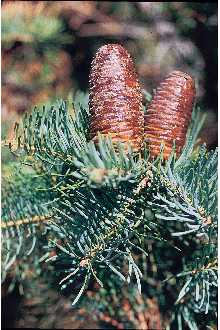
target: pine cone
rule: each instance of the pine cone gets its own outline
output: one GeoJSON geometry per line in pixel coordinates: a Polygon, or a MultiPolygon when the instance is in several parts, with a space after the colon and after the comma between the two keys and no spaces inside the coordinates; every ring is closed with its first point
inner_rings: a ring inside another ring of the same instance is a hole
{"type": "Polygon", "coordinates": [[[101,47],[98,51],[92,63],[89,85],[90,90],[89,101],[89,105],[91,117],[90,120],[90,131],[92,140],[98,143],[98,132],[104,135],[110,134],[113,142],[130,143],[134,151],[139,151],[143,142],[144,124],[144,115],[142,109],[142,97],[140,85],[138,81],[133,62],[130,55],[121,45],[115,44],[109,44],[101,47]]]}
{"type": "Polygon", "coordinates": [[[175,140],[176,152],[178,156],[185,143],[186,135],[191,116],[196,91],[194,81],[192,77],[185,73],[180,71],[172,71],[163,82],[161,82],[147,110],[145,117],[145,141],[147,142],[151,157],[159,156],[161,143],[164,145],[163,158],[167,159],[171,152],[175,140]]]}

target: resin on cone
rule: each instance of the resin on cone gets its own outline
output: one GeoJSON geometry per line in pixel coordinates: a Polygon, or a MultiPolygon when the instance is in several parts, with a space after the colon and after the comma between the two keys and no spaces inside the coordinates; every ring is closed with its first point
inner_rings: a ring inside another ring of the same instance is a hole
{"type": "Polygon", "coordinates": [[[145,117],[145,129],[144,138],[147,143],[151,157],[157,157],[160,153],[161,143],[164,146],[163,153],[164,160],[168,158],[172,150],[174,142],[175,140],[175,144],[177,156],[179,155],[185,143],[188,126],[190,122],[196,92],[195,89],[195,84],[193,78],[189,75],[180,71],[174,71],[169,74],[165,80],[160,83],[148,108],[145,117]]]}
{"type": "Polygon", "coordinates": [[[142,147],[144,128],[144,114],[142,110],[142,95],[140,86],[131,56],[121,45],[115,44],[108,44],[103,46],[98,50],[92,63],[89,82],[89,96],[90,120],[90,130],[91,138],[96,144],[98,141],[98,132],[106,136],[111,136],[113,142],[130,143],[134,151],[139,151],[142,147]]]}

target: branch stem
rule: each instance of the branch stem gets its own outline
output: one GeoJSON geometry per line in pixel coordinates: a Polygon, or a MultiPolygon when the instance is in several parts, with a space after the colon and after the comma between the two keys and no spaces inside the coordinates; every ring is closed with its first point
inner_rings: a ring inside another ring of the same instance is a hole
{"type": "Polygon", "coordinates": [[[15,227],[19,227],[20,225],[33,223],[37,223],[44,222],[52,217],[50,216],[52,215],[46,215],[44,216],[35,216],[31,218],[27,218],[18,220],[13,220],[1,223],[1,229],[7,228],[15,226],[15,227]]]}

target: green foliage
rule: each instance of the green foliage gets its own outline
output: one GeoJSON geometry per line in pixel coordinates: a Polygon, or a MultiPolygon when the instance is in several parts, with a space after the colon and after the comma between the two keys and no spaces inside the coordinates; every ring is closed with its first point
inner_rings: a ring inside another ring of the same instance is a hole
{"type": "MultiPolygon", "coordinates": [[[[31,168],[31,172],[16,172],[13,187],[9,184],[3,195],[4,223],[12,220],[16,223],[21,218],[31,218],[36,215],[50,214],[50,221],[46,223],[50,233],[48,237],[44,255],[39,256],[40,260],[53,263],[55,272],[60,280],[61,289],[74,288],[75,295],[73,305],[77,303],[89,285],[95,281],[101,291],[96,292],[96,297],[100,297],[106,288],[113,287],[115,299],[121,301],[122,288],[128,286],[133,290],[143,291],[158,297],[159,303],[169,305],[166,290],[172,291],[172,319],[178,321],[178,326],[181,330],[182,318],[192,329],[196,329],[196,313],[214,314],[216,307],[215,295],[217,282],[216,266],[217,254],[216,247],[217,227],[216,220],[217,188],[217,152],[208,152],[204,145],[192,151],[198,135],[198,119],[200,115],[195,109],[185,148],[177,160],[174,151],[167,162],[162,161],[162,153],[153,161],[149,160],[147,146],[139,153],[135,153],[130,146],[127,153],[122,144],[113,145],[110,136],[106,139],[100,135],[98,146],[89,140],[89,112],[87,102],[88,96],[79,92],[75,97],[73,110],[68,102],[60,101],[52,107],[35,108],[31,115],[26,115],[21,125],[15,126],[16,140],[9,145],[13,153],[19,157],[21,163],[31,168]],[[14,213],[9,212],[13,207],[14,213]]],[[[3,232],[6,237],[7,252],[14,256],[4,264],[4,272],[12,265],[20,250],[21,242],[16,252],[8,245],[15,241],[14,237],[22,242],[26,240],[24,228],[29,228],[31,238],[36,241],[36,225],[31,222],[29,225],[15,226],[16,230],[14,236],[6,226],[3,232]]]]}
{"type": "Polygon", "coordinates": [[[47,218],[49,214],[47,207],[48,200],[49,195],[42,191],[43,185],[46,189],[47,182],[39,178],[38,174],[29,167],[23,165],[11,163],[13,164],[8,166],[8,175],[2,179],[2,281],[4,281],[7,271],[9,271],[14,264],[18,269],[14,271],[19,273],[19,261],[22,257],[24,260],[34,251],[37,240],[42,237],[42,231],[39,231],[39,226],[38,221],[47,218]]]}
{"type": "Polygon", "coordinates": [[[182,269],[179,273],[171,276],[176,276],[178,286],[183,286],[180,291],[176,300],[177,309],[176,313],[181,316],[191,329],[197,329],[192,313],[212,313],[216,310],[217,264],[217,160],[217,151],[207,152],[206,148],[202,146],[197,153],[177,166],[168,164],[167,169],[161,176],[161,181],[164,185],[160,189],[154,196],[153,201],[149,203],[157,218],[161,227],[164,227],[165,220],[168,223],[167,228],[172,237],[177,237],[176,244],[182,249],[182,269]]]}

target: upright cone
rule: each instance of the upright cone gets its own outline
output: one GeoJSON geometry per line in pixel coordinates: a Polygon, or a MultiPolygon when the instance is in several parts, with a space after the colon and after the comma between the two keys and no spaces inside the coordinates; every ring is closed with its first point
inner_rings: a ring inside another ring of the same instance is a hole
{"type": "Polygon", "coordinates": [[[144,115],[142,109],[142,97],[140,85],[138,81],[133,62],[130,55],[121,45],[115,44],[109,44],[101,47],[98,51],[92,63],[89,84],[89,105],[91,117],[90,120],[90,134],[93,141],[98,142],[98,132],[104,135],[111,135],[113,142],[130,143],[134,151],[139,151],[142,145],[144,129],[144,115]]]}
{"type": "Polygon", "coordinates": [[[164,159],[168,158],[172,149],[175,140],[176,152],[178,156],[185,143],[187,130],[191,117],[196,92],[195,89],[195,84],[193,78],[184,72],[178,71],[174,71],[167,76],[167,77],[159,86],[147,110],[145,117],[145,129],[144,138],[148,145],[151,157],[159,156],[161,143],[164,145],[164,149],[163,153],[164,159]]]}

